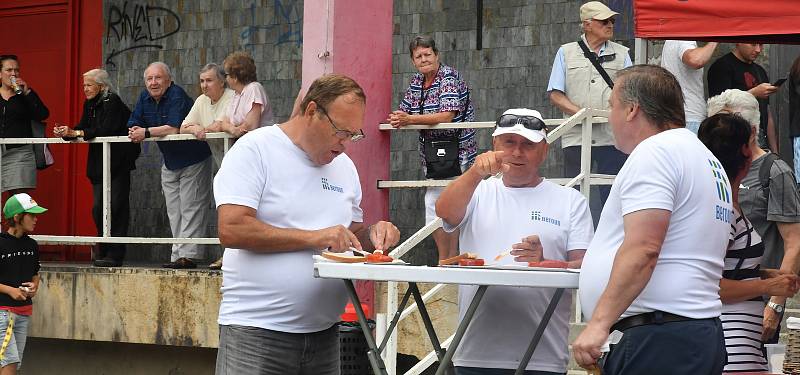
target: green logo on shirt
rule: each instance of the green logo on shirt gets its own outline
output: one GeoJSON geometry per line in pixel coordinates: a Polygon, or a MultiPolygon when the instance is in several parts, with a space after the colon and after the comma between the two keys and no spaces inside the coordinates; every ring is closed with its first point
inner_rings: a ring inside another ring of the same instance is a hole
{"type": "Polygon", "coordinates": [[[715,177],[715,181],[717,189],[718,197],[722,202],[731,203],[731,193],[728,189],[729,183],[725,172],[721,165],[715,160],[708,159],[709,164],[712,168],[712,172],[715,177]]]}

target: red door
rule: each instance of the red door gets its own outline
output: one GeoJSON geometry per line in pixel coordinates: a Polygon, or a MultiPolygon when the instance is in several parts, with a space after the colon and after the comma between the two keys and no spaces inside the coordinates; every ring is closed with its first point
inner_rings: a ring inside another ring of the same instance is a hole
{"type": "MultiPolygon", "coordinates": [[[[47,134],[50,135],[55,122],[74,125],[80,117],[82,101],[82,72],[99,65],[101,53],[102,27],[102,5],[100,0],[91,1],[19,0],[0,3],[0,22],[4,29],[4,39],[0,49],[0,53],[18,55],[20,64],[20,74],[40,96],[51,112],[47,122],[47,134]],[[88,17],[86,13],[96,11],[95,17],[88,17]],[[82,27],[81,18],[89,24],[82,27]]],[[[91,186],[85,176],[86,145],[50,145],[57,164],[38,173],[38,187],[31,195],[43,206],[49,209],[48,213],[40,218],[35,234],[66,235],[95,235],[91,212],[92,197],[91,186]]],[[[89,260],[89,248],[85,246],[79,247],[47,246],[43,248],[43,258],[67,260],[89,260]]]]}

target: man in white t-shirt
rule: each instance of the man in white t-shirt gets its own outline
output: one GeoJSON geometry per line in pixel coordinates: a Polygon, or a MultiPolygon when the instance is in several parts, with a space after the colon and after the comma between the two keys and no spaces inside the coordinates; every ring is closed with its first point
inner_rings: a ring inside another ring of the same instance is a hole
{"type": "MultiPolygon", "coordinates": [[[[450,233],[460,228],[459,244],[461,248],[478,254],[480,258],[491,260],[504,250],[511,250],[511,257],[502,258],[501,263],[538,261],[545,259],[569,262],[570,268],[578,268],[593,233],[592,220],[586,200],[578,191],[555,184],[540,177],[539,168],[547,156],[546,127],[538,111],[527,109],[510,109],[499,118],[493,136],[493,150],[479,155],[472,167],[448,186],[437,201],[436,214],[444,220],[444,229],[450,233]],[[494,176],[502,171],[502,177],[494,176]]],[[[457,375],[494,373],[500,369],[516,369],[553,295],[553,289],[494,286],[488,289],[454,357],[457,375]]],[[[565,374],[568,360],[567,342],[572,294],[567,293],[560,301],[527,368],[537,374],[565,374]]],[[[462,318],[476,290],[477,286],[461,286],[459,292],[459,309],[462,318]]]]}
{"type": "Polygon", "coordinates": [[[718,43],[710,42],[699,48],[696,41],[668,40],[664,44],[661,57],[661,66],[673,73],[680,84],[684,98],[684,107],[686,119],[686,128],[697,134],[701,121],[706,118],[706,105],[703,81],[703,68],[710,60],[718,43]]]}
{"type": "MultiPolygon", "coordinates": [[[[227,107],[234,95],[234,91],[226,87],[224,71],[220,65],[213,63],[209,63],[201,69],[199,76],[202,94],[196,100],[189,113],[183,121],[179,132],[186,134],[193,134],[199,140],[205,139],[206,132],[221,132],[221,122],[215,120],[224,114],[227,107]]],[[[223,139],[214,139],[208,141],[211,150],[214,163],[213,167],[215,171],[219,169],[223,156],[223,139]]]]}
{"type": "Polygon", "coordinates": [[[719,294],[719,287],[732,218],[731,187],[718,160],[684,125],[683,100],[679,84],[673,75],[663,68],[652,65],[637,65],[620,71],[611,96],[609,121],[615,136],[615,147],[630,155],[615,180],[594,237],[585,255],[580,280],[579,293],[584,314],[590,319],[585,329],[572,344],[576,362],[587,369],[596,366],[604,344],[612,331],[623,332],[620,341],[614,340],[603,365],[603,374],[720,374],[726,359],[723,334],[719,318],[722,306],[719,294]]]}
{"type": "Polygon", "coordinates": [[[246,134],[231,148],[214,180],[214,189],[219,219],[219,238],[225,249],[223,269],[222,298],[219,315],[220,341],[215,374],[289,374],[339,374],[340,368],[337,323],[346,303],[345,285],[340,281],[313,278],[313,256],[324,249],[341,252],[353,247],[366,250],[376,249],[386,251],[399,240],[399,230],[389,222],[380,221],[370,226],[364,225],[361,207],[361,187],[357,171],[352,161],[344,152],[348,142],[363,138],[362,130],[366,98],[360,86],[350,78],[340,75],[326,75],[313,82],[301,105],[303,112],[282,124],[257,129],[246,134]]]}

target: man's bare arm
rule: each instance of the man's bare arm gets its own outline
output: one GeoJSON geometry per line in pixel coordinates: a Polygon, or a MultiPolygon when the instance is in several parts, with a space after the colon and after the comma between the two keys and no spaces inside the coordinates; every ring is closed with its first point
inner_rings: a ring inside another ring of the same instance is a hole
{"type": "Polygon", "coordinates": [[[325,249],[329,248],[333,251],[346,251],[351,246],[361,250],[361,244],[355,235],[347,228],[340,225],[313,231],[296,229],[280,228],[264,223],[257,218],[255,209],[245,206],[230,204],[223,204],[218,209],[218,219],[219,237],[221,244],[225,247],[245,249],[257,252],[281,252],[312,249],[325,249]]]}
{"type": "Polygon", "coordinates": [[[600,297],[589,322],[584,330],[573,343],[573,354],[578,364],[585,368],[595,364],[600,355],[600,348],[608,337],[610,328],[637,297],[648,283],[654,271],[668,229],[671,211],[659,209],[647,209],[627,214],[623,217],[625,237],[615,257],[608,284],[600,297]]]}
{"type": "Polygon", "coordinates": [[[691,49],[686,51],[682,56],[681,59],[684,64],[694,69],[699,69],[704,67],[710,60],[718,44],[717,42],[708,42],[705,46],[691,49]]]}
{"type": "Polygon", "coordinates": [[[550,102],[561,110],[561,111],[570,116],[578,112],[581,108],[568,99],[566,95],[562,92],[558,90],[552,90],[549,95],[550,102]]]}

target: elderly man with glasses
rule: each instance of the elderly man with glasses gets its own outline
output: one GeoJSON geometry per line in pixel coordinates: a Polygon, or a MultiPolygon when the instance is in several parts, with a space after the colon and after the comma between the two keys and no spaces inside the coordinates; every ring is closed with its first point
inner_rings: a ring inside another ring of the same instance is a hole
{"type": "MultiPolygon", "coordinates": [[[[446,188],[436,203],[436,213],[444,221],[444,229],[450,233],[460,228],[459,240],[462,248],[478,254],[480,258],[493,259],[505,248],[511,255],[498,259],[501,264],[526,264],[544,259],[565,262],[569,268],[579,268],[594,231],[587,202],[579,192],[548,181],[540,175],[539,168],[547,156],[546,128],[538,111],[527,109],[510,109],[500,117],[493,135],[493,150],[478,156],[473,166],[446,188]]],[[[539,324],[552,296],[552,290],[541,288],[493,287],[487,291],[454,357],[457,375],[507,373],[518,367],[520,358],[529,344],[532,330],[539,324]]],[[[540,343],[526,367],[526,374],[565,374],[568,360],[568,341],[571,294],[566,294],[560,301],[540,343]]],[[[459,305],[462,316],[476,290],[477,286],[460,286],[459,305]]]]}
{"type": "Polygon", "coordinates": [[[360,206],[362,194],[357,171],[352,161],[344,152],[349,143],[362,139],[366,98],[362,89],[353,79],[340,75],[326,75],[313,82],[301,103],[299,113],[285,123],[249,131],[226,155],[213,184],[219,219],[219,238],[225,249],[223,265],[222,300],[219,313],[220,341],[216,367],[216,374],[338,374],[340,370],[340,354],[337,325],[347,300],[345,285],[339,281],[313,278],[313,255],[325,250],[343,252],[351,248],[386,251],[399,240],[399,230],[389,222],[381,221],[367,227],[360,206]]]}
{"type": "MultiPolygon", "coordinates": [[[[627,47],[611,41],[615,20],[618,13],[613,11],[601,2],[591,1],[580,7],[580,16],[583,35],[575,42],[566,43],[559,48],[554,61],[547,90],[551,103],[561,110],[566,118],[583,108],[608,109],[608,102],[616,72],[632,64],[627,47]]],[[[592,133],[592,173],[616,174],[624,163],[626,156],[614,147],[613,136],[608,123],[594,125],[592,133]]],[[[566,176],[573,177],[580,173],[581,136],[581,126],[575,126],[561,138],[564,154],[564,172],[566,176]]],[[[611,189],[607,186],[600,186],[599,195],[595,194],[591,200],[591,209],[595,224],[599,219],[599,214],[611,189]]]]}

